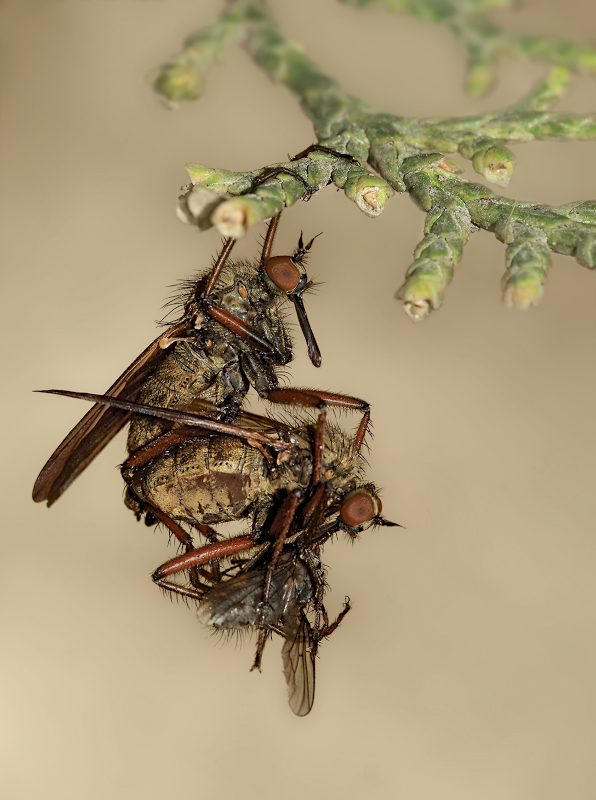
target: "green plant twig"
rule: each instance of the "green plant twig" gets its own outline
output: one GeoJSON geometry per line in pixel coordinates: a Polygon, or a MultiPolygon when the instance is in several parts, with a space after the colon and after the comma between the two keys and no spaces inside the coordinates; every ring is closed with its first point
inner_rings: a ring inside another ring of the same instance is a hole
{"type": "MultiPolygon", "coordinates": [[[[379,215],[394,192],[406,192],[427,214],[424,235],[397,295],[410,317],[418,322],[443,303],[445,292],[471,232],[480,229],[492,232],[507,245],[507,267],[502,286],[508,306],[524,309],[536,303],[541,296],[551,251],[575,256],[579,263],[592,269],[596,264],[596,203],[589,202],[554,208],[546,205],[516,202],[459,176],[462,167],[448,156],[454,152],[471,161],[474,169],[488,181],[503,187],[509,182],[515,161],[508,144],[550,139],[565,140],[596,139],[596,118],[592,115],[579,116],[550,113],[550,108],[568,86],[569,74],[567,67],[556,65],[530,95],[503,111],[466,118],[414,119],[378,111],[345,92],[278,29],[263,0],[232,0],[220,21],[188,40],[182,52],[158,71],[154,86],[172,102],[180,98],[178,77],[169,93],[167,79],[174,63],[182,63],[189,72],[182,83],[195,87],[203,84],[205,69],[226,42],[241,41],[256,62],[274,81],[282,83],[295,95],[314,125],[317,138],[326,151],[314,151],[293,160],[251,172],[236,173],[194,165],[188,167],[192,182],[184,191],[180,203],[180,217],[203,228],[214,224],[224,235],[238,237],[252,225],[333,182],[370,217],[379,215]]],[[[452,22],[465,8],[476,12],[498,4],[497,0],[425,0],[419,3],[386,2],[384,6],[401,10],[426,9],[427,17],[452,22]]]]}

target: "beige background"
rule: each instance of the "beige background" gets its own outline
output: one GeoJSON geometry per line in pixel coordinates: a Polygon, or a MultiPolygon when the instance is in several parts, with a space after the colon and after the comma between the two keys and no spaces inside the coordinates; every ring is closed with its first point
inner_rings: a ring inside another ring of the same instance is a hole
{"type": "MultiPolygon", "coordinates": [[[[220,241],[215,231],[200,234],[176,221],[172,211],[186,161],[246,170],[274,162],[312,143],[312,129],[287,91],[271,84],[240,50],[212,71],[203,100],[168,114],[143,82],[146,71],[172,54],[187,33],[215,18],[221,3],[174,0],[4,0],[3,14],[3,360],[1,752],[0,789],[3,799],[209,798],[398,797],[407,800],[590,800],[595,796],[596,626],[595,391],[596,283],[573,259],[555,256],[544,302],[527,315],[508,311],[499,303],[504,247],[487,233],[472,237],[440,313],[414,327],[392,299],[422,232],[423,217],[406,196],[396,197],[379,220],[369,220],[332,188],[286,213],[275,250],[292,250],[302,228],[308,237],[324,230],[313,249],[310,273],[325,283],[307,304],[325,359],[316,373],[298,342],[293,382],[363,395],[373,403],[375,431],[369,476],[384,487],[384,511],[407,528],[367,533],[352,547],[340,541],[326,549],[333,613],[349,593],[355,609],[320,655],[316,707],[309,717],[297,720],[287,708],[278,641],[268,647],[262,675],[249,673],[253,646],[220,646],[197,624],[192,611],[167,601],[148,579],[153,568],[172,554],[163,534],[141,527],[123,507],[117,463],[124,457],[124,437],[119,437],[51,511],[29,500],[34,477],[52,450],[87,408],[80,402],[31,394],[33,389],[55,387],[102,391],[153,337],[169,285],[208,265],[220,241]]],[[[479,103],[462,93],[462,56],[448,32],[409,18],[360,12],[331,2],[275,0],[280,21],[346,89],[396,113],[426,116],[474,113],[516,100],[544,73],[544,64],[504,61],[497,91],[479,103]]],[[[557,204],[596,197],[596,143],[518,146],[519,163],[508,193],[516,198],[557,204]]],[[[499,13],[506,26],[593,42],[596,18],[592,0],[537,0],[522,11],[499,13]]],[[[579,78],[561,108],[594,112],[595,79],[579,78]]],[[[255,231],[241,243],[242,253],[256,253],[255,231]]]]}

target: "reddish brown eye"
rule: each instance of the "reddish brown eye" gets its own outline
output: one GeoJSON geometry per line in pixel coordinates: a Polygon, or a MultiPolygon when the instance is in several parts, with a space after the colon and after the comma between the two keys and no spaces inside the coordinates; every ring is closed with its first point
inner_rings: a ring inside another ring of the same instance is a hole
{"type": "Polygon", "coordinates": [[[282,290],[288,292],[294,290],[298,284],[300,279],[300,274],[296,266],[291,260],[289,256],[280,256],[271,258],[267,261],[266,270],[267,274],[272,281],[282,290]]]}
{"type": "Polygon", "coordinates": [[[346,497],[341,507],[340,514],[341,519],[348,525],[352,527],[356,527],[363,523],[367,522],[380,513],[380,501],[376,498],[374,499],[368,492],[354,492],[346,497]]]}

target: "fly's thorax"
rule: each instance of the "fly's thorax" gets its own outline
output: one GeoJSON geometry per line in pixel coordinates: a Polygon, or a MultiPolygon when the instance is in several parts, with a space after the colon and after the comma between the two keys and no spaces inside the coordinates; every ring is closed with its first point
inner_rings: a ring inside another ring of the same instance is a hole
{"type": "Polygon", "coordinates": [[[269,467],[269,482],[272,493],[280,495],[296,490],[306,490],[310,485],[312,473],[312,461],[308,458],[299,458],[286,461],[282,458],[274,467],[269,467]]]}
{"type": "MultiPolygon", "coordinates": [[[[177,341],[167,350],[158,366],[145,383],[140,391],[138,402],[164,408],[187,408],[193,400],[202,395],[213,383],[218,371],[218,365],[205,353],[203,349],[191,340],[177,341]]],[[[159,436],[171,426],[160,420],[142,415],[133,415],[128,436],[128,452],[132,453],[159,436]]]]}
{"type": "Polygon", "coordinates": [[[148,464],[132,471],[128,479],[133,492],[146,503],[163,511],[173,519],[190,523],[213,524],[239,519],[247,515],[253,505],[267,491],[269,484],[263,456],[261,452],[235,437],[218,435],[200,439],[193,439],[155,458],[148,464]]]}
{"type": "MultiPolygon", "coordinates": [[[[229,262],[223,270],[209,299],[210,303],[227,311],[250,325],[258,336],[268,342],[275,351],[276,356],[270,356],[275,364],[284,365],[292,359],[291,342],[284,325],[282,306],[286,295],[258,266],[242,263],[229,262]]],[[[252,345],[245,345],[244,349],[250,349],[252,345]]]]}
{"type": "Polygon", "coordinates": [[[296,489],[305,489],[310,486],[313,468],[312,449],[314,438],[314,431],[305,426],[304,428],[291,429],[287,430],[282,428],[279,431],[279,435],[282,440],[293,446],[292,451],[282,451],[278,454],[275,465],[270,467],[270,479],[274,491],[292,491],[296,489]]]}
{"type": "MultiPolygon", "coordinates": [[[[346,434],[337,426],[326,424],[321,469],[321,478],[327,485],[327,492],[330,504],[334,502],[356,487],[359,482],[365,466],[364,458],[355,450],[352,437],[346,434]]],[[[313,468],[313,456],[316,434],[316,423],[305,421],[304,425],[291,429],[280,428],[279,435],[281,439],[294,446],[288,453],[283,451],[278,455],[275,468],[270,468],[272,486],[277,490],[307,489],[311,484],[313,468]]]]}
{"type": "Polygon", "coordinates": [[[342,497],[358,485],[365,467],[365,462],[363,456],[355,450],[352,436],[345,433],[338,427],[327,423],[325,430],[321,472],[322,478],[327,482],[327,491],[331,502],[342,497]]]}

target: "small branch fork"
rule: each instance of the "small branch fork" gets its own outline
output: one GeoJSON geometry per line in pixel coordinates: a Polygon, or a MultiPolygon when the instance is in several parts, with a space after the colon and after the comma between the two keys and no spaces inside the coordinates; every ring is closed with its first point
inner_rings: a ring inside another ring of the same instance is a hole
{"type": "Polygon", "coordinates": [[[360,7],[378,5],[391,12],[404,12],[428,21],[446,25],[454,34],[465,49],[468,61],[467,66],[466,89],[473,97],[485,94],[493,85],[496,79],[496,69],[499,56],[503,55],[541,59],[556,65],[560,65],[572,70],[596,72],[596,48],[575,45],[565,41],[503,30],[491,22],[486,13],[494,8],[501,9],[505,6],[515,7],[519,0],[470,0],[446,3],[435,0],[350,0],[340,0],[345,4],[360,7]]]}
{"type": "Polygon", "coordinates": [[[377,217],[395,192],[407,192],[427,214],[424,235],[397,296],[411,319],[418,322],[440,306],[470,234],[479,228],[493,233],[507,245],[507,270],[503,279],[504,299],[510,307],[524,309],[540,301],[551,251],[574,256],[583,267],[596,268],[596,202],[576,203],[558,208],[532,203],[519,203],[460,177],[461,167],[449,155],[458,151],[487,182],[505,187],[512,174],[515,158],[507,145],[536,140],[596,140],[596,117],[551,113],[549,109],[567,88],[570,68],[596,71],[596,50],[497,30],[482,15],[496,0],[467,0],[465,7],[428,0],[395,4],[395,0],[344,0],[363,7],[375,1],[391,10],[397,8],[448,24],[467,47],[470,67],[469,89],[476,93],[489,87],[498,53],[527,54],[549,60],[556,65],[529,97],[500,112],[458,119],[409,119],[377,111],[347,93],[281,33],[262,0],[231,0],[220,20],[187,41],[181,53],[157,71],[156,90],[171,102],[199,97],[207,69],[223,47],[240,41],[273,81],[279,81],[293,92],[314,124],[319,147],[307,149],[288,162],[245,173],[213,169],[194,164],[187,166],[192,182],[181,197],[179,213],[183,220],[202,227],[213,225],[225,236],[238,238],[251,226],[306,196],[333,181],[364,213],[377,217]]]}

